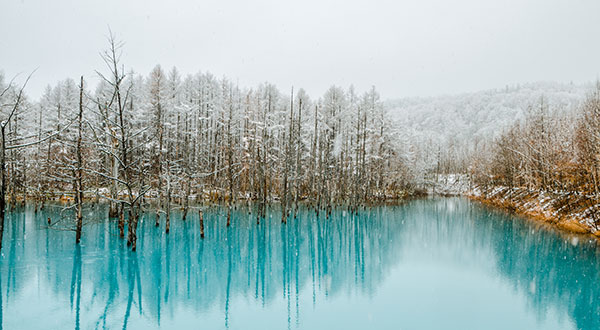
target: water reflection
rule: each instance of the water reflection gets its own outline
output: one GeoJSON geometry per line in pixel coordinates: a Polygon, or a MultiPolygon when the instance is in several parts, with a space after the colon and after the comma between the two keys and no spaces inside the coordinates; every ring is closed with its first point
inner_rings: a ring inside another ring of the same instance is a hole
{"type": "Polygon", "coordinates": [[[410,228],[404,228],[405,241],[411,241],[410,246],[417,246],[425,242],[430,248],[418,253],[421,259],[427,250],[445,254],[443,259],[450,260],[465,267],[472,265],[479,268],[485,268],[489,263],[491,272],[509,282],[512,288],[525,296],[538,318],[542,318],[551,308],[566,312],[574,322],[577,329],[600,329],[600,288],[597,284],[600,277],[600,251],[597,240],[586,236],[565,234],[547,225],[521,219],[460,199],[451,198],[416,201],[405,210],[423,220],[409,223],[410,228]]]}
{"type": "Polygon", "coordinates": [[[448,264],[485,271],[491,277],[500,278],[527,300],[532,312],[542,319],[550,308],[564,311],[579,329],[600,329],[600,290],[596,284],[600,274],[598,247],[582,238],[573,239],[544,228],[485,209],[462,199],[416,200],[405,205],[374,208],[353,216],[339,209],[330,219],[316,218],[313,212],[302,210],[296,219],[283,226],[279,222],[280,217],[274,209],[270,218],[258,225],[246,209],[240,209],[233,215],[231,227],[225,228],[225,214],[214,208],[204,212],[205,239],[201,239],[197,214],[190,214],[185,222],[176,214],[169,235],[154,227],[151,215],[142,219],[139,231],[138,251],[132,254],[119,236],[116,222],[105,220],[106,210],[89,210],[87,218],[101,219],[86,226],[81,248],[74,246],[74,232],[48,228],[45,219],[49,216],[59,219],[58,211],[49,208],[36,214],[30,209],[11,212],[7,228],[7,242],[0,260],[0,321],[4,328],[144,328],[173,327],[244,328],[243,320],[256,310],[270,310],[283,315],[288,328],[302,328],[302,316],[339,297],[348,301],[377,299],[378,289],[386,282],[397,280],[391,275],[398,266],[411,265],[411,260],[428,260],[439,267],[440,277],[448,264]]]}

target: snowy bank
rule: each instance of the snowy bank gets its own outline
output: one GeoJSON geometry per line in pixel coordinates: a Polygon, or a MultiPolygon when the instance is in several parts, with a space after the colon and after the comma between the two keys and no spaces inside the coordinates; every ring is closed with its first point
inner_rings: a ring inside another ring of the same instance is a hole
{"type": "Polygon", "coordinates": [[[600,203],[597,197],[582,194],[575,192],[547,191],[535,191],[524,188],[497,187],[476,187],[469,192],[469,197],[480,202],[507,210],[534,219],[554,224],[560,228],[572,232],[586,234],[591,234],[600,238],[600,203]]]}
{"type": "Polygon", "coordinates": [[[465,195],[470,189],[470,181],[468,175],[464,174],[434,174],[427,178],[426,183],[426,190],[429,195],[456,196],[461,195],[465,195]]]}

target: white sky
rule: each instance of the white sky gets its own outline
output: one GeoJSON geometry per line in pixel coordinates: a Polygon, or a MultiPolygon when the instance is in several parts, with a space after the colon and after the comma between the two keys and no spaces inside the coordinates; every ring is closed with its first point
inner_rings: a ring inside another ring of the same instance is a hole
{"type": "Polygon", "coordinates": [[[300,0],[295,1],[171,0],[101,0],[0,0],[0,69],[9,77],[38,68],[28,88],[30,96],[38,97],[46,85],[68,77],[76,78],[82,74],[88,79],[95,79],[95,69],[104,69],[98,53],[105,48],[109,26],[125,44],[123,62],[128,67],[146,75],[158,62],[167,70],[175,64],[182,74],[208,70],[219,77],[226,76],[248,87],[268,80],[286,91],[292,85],[305,88],[313,97],[320,96],[332,83],[346,87],[353,83],[360,91],[375,85],[384,98],[446,94],[500,87],[510,84],[538,81],[586,82],[596,80],[600,73],[600,0],[426,0],[366,1],[300,0]]]}

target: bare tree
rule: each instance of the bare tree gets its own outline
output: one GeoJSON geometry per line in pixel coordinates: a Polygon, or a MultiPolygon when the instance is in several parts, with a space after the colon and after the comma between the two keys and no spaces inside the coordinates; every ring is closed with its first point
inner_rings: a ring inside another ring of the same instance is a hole
{"type": "MultiPolygon", "coordinates": [[[[108,39],[109,43],[109,49],[102,53],[102,57],[110,72],[110,76],[106,77],[102,74],[98,73],[101,78],[111,89],[110,101],[98,104],[101,109],[104,124],[104,129],[92,126],[96,136],[96,144],[98,149],[111,156],[117,167],[113,166],[111,173],[95,171],[95,173],[111,181],[116,189],[121,186],[126,190],[123,200],[118,192],[108,198],[114,206],[122,203],[128,207],[128,232],[127,243],[135,252],[137,245],[137,227],[141,210],[140,200],[149,189],[144,178],[147,168],[142,160],[133,157],[137,155],[141,157],[144,141],[136,141],[144,129],[134,131],[127,105],[129,100],[130,93],[132,86],[124,87],[125,72],[120,66],[120,49],[122,45],[116,41],[115,35],[111,32],[108,39]],[[106,140],[99,137],[103,135],[107,136],[106,140]],[[113,142],[109,145],[103,141],[113,142]],[[115,152],[115,144],[118,150],[115,152]]],[[[123,206],[120,212],[124,212],[123,206]]]]}
{"type": "MultiPolygon", "coordinates": [[[[6,130],[9,124],[22,105],[24,97],[24,89],[35,71],[34,70],[27,78],[24,83],[18,91],[14,100],[12,103],[8,103],[9,110],[8,114],[3,121],[0,122],[0,207],[0,248],[1,250],[4,227],[6,203],[7,181],[6,164],[7,162],[6,151],[23,149],[43,142],[52,138],[60,133],[62,131],[54,132],[48,132],[46,137],[41,138],[41,134],[31,136],[39,138],[36,140],[19,144],[8,145],[7,142],[6,130]]],[[[7,87],[0,92],[0,99],[13,88],[13,80],[9,83],[7,87]]],[[[4,106],[4,104],[0,104],[0,108],[4,106]]],[[[63,130],[69,127],[67,125],[63,130]]],[[[23,196],[24,200],[27,196],[23,196]]]]}

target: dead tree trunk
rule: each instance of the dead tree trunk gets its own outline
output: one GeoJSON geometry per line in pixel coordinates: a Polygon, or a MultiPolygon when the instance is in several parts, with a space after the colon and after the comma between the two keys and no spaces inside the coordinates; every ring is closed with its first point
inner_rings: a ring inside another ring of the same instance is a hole
{"type": "MultiPolygon", "coordinates": [[[[165,232],[168,234],[170,231],[170,210],[171,190],[170,173],[168,174],[167,187],[166,198],[165,203],[166,221],[166,225],[165,232]]],[[[169,167],[171,163],[167,162],[167,166],[169,167]]]]}
{"type": "Polygon", "coordinates": [[[187,179],[186,188],[184,202],[184,206],[182,219],[185,221],[186,220],[189,208],[189,197],[191,189],[191,178],[188,174],[187,179]]]}
{"type": "MultiPolygon", "coordinates": [[[[7,119],[0,123],[0,131],[1,135],[0,148],[0,250],[2,247],[2,243],[5,219],[6,197],[7,186],[6,185],[6,152],[7,148],[6,143],[6,127],[17,110],[23,97],[23,92],[33,72],[28,77],[18,93],[17,97],[12,109],[7,118],[7,119]]],[[[11,148],[19,148],[39,143],[46,139],[32,143],[19,146],[14,146],[11,148]]],[[[9,89],[7,88],[0,96],[9,89]]],[[[47,139],[52,138],[51,134],[47,139]]]]}
{"type": "Polygon", "coordinates": [[[293,86],[292,88],[291,94],[290,109],[290,122],[288,135],[288,139],[285,150],[284,167],[283,190],[283,195],[281,200],[282,208],[282,223],[287,223],[287,215],[288,193],[288,188],[289,164],[291,149],[291,145],[293,133],[293,86]]]}
{"type": "Polygon", "coordinates": [[[299,180],[300,172],[300,165],[301,145],[301,124],[302,104],[302,100],[300,98],[298,108],[298,117],[296,137],[295,145],[296,151],[296,160],[294,178],[295,193],[294,198],[294,218],[296,218],[298,209],[298,204],[300,192],[299,180]]]}
{"type": "Polygon", "coordinates": [[[204,232],[204,228],[203,213],[201,208],[199,211],[199,216],[200,234],[201,238],[204,238],[205,236],[204,232]]]}
{"type": "Polygon", "coordinates": [[[5,151],[6,147],[5,138],[5,125],[0,125],[1,132],[0,161],[0,180],[1,184],[0,189],[0,250],[2,246],[3,233],[5,219],[6,197],[5,199],[6,191],[6,162],[5,151]]]}
{"type": "Polygon", "coordinates": [[[124,228],[125,224],[124,215],[124,203],[122,202],[120,203],[119,214],[119,219],[118,224],[119,234],[121,238],[124,238],[124,228]]]}
{"type": "Polygon", "coordinates": [[[82,149],[81,145],[82,143],[82,133],[83,111],[83,96],[84,82],[83,77],[81,77],[80,92],[79,112],[78,117],[78,135],[76,147],[77,159],[77,164],[75,180],[76,186],[76,195],[75,197],[77,205],[76,226],[76,245],[80,242],[82,230],[82,214],[83,192],[83,179],[82,175],[83,170],[82,149]]]}
{"type": "MultiPolygon", "coordinates": [[[[114,201],[119,199],[118,192],[117,182],[118,181],[114,180],[111,186],[111,196],[112,200],[110,201],[109,218],[113,218],[118,216],[118,204],[114,201]]],[[[116,179],[119,175],[119,164],[118,160],[115,155],[112,159],[112,177],[116,179]]],[[[113,148],[116,150],[118,142],[115,138],[112,142],[113,148]]]]}
{"type": "Polygon", "coordinates": [[[233,115],[233,107],[231,99],[232,98],[230,90],[229,99],[230,97],[229,108],[229,116],[227,124],[227,128],[228,150],[227,154],[228,164],[228,172],[229,190],[228,205],[227,222],[226,226],[229,227],[231,222],[231,214],[234,195],[233,189],[234,191],[233,164],[233,145],[231,127],[231,123],[233,115]]]}

